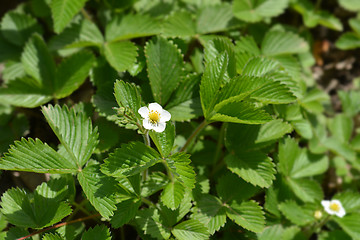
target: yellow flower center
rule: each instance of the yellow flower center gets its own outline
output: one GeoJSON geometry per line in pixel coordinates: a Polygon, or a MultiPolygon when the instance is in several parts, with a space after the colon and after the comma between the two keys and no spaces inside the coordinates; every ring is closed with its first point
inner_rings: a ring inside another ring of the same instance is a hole
{"type": "Polygon", "coordinates": [[[329,208],[333,211],[337,212],[341,209],[340,208],[339,204],[335,203],[331,203],[329,208]]]}
{"type": "Polygon", "coordinates": [[[149,114],[149,119],[152,124],[157,124],[159,122],[160,118],[160,113],[157,111],[155,111],[151,110],[149,114]]]}

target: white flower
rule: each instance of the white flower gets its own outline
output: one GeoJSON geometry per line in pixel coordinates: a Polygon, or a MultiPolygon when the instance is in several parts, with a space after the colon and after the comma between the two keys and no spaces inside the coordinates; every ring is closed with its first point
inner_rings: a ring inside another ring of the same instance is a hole
{"type": "Polygon", "coordinates": [[[334,199],[330,201],[329,200],[325,200],[321,201],[321,203],[327,213],[331,215],[336,215],[341,218],[346,214],[346,212],[342,205],[340,201],[334,199]]]}
{"type": "Polygon", "coordinates": [[[144,118],[143,121],[143,125],[145,129],[151,130],[151,129],[156,131],[157,132],[162,132],[165,130],[166,126],[166,122],[170,120],[171,118],[171,114],[167,111],[162,108],[162,106],[157,103],[150,103],[148,107],[141,107],[138,111],[142,118],[144,118]]]}

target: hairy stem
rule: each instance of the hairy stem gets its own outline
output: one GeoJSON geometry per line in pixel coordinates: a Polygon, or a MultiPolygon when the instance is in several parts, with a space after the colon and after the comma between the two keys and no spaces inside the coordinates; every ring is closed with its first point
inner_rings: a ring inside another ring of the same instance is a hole
{"type": "Polygon", "coordinates": [[[187,140],[183,147],[180,149],[180,153],[181,152],[185,151],[192,141],[194,140],[201,130],[203,130],[204,127],[207,126],[208,122],[207,123],[205,119],[193,132],[187,140]]]}

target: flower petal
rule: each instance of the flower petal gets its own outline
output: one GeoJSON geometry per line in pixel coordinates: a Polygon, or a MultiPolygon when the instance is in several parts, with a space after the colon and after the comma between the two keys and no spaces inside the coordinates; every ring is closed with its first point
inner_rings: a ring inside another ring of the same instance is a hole
{"type": "Polygon", "coordinates": [[[163,122],[169,121],[171,119],[171,115],[168,111],[164,110],[160,113],[160,121],[163,122]]]}
{"type": "Polygon", "coordinates": [[[164,131],[166,127],[166,123],[162,122],[158,123],[158,125],[153,127],[153,131],[154,130],[157,132],[163,132],[164,131]]]}
{"type": "Polygon", "coordinates": [[[158,111],[160,114],[163,110],[162,106],[157,103],[150,103],[148,109],[149,107],[149,111],[158,111]]]}
{"type": "Polygon", "coordinates": [[[330,201],[328,200],[325,200],[321,201],[322,206],[325,208],[329,207],[330,205],[330,201]]]}
{"type": "Polygon", "coordinates": [[[146,107],[141,107],[138,111],[138,113],[142,116],[140,117],[147,118],[148,118],[149,113],[149,109],[146,107]]]}
{"type": "Polygon", "coordinates": [[[336,214],[338,217],[343,218],[341,217],[345,216],[346,212],[344,208],[342,206],[340,209],[336,214]]]}
{"type": "Polygon", "coordinates": [[[143,119],[143,124],[144,128],[149,130],[154,129],[153,125],[150,123],[149,119],[143,119]]]}

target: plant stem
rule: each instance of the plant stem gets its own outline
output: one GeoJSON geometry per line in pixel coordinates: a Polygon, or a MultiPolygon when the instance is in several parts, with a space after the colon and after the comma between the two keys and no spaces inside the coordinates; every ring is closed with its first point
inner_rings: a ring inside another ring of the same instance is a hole
{"type": "Polygon", "coordinates": [[[92,22],[92,20],[90,16],[84,8],[82,8],[81,11],[82,15],[88,20],[92,22]]]}
{"type": "Polygon", "coordinates": [[[182,152],[186,150],[189,145],[196,137],[201,130],[206,126],[207,126],[208,122],[207,123],[205,119],[193,132],[187,140],[183,147],[180,150],[180,152],[182,152]]]}
{"type": "Polygon", "coordinates": [[[100,214],[97,214],[93,215],[81,218],[67,222],[60,223],[50,227],[34,232],[24,237],[16,239],[19,240],[24,240],[35,235],[54,229],[64,226],[78,222],[81,222],[90,219],[100,216],[100,214]]]}
{"type": "Polygon", "coordinates": [[[147,130],[145,130],[145,132],[143,136],[144,140],[144,142],[147,146],[151,147],[151,145],[149,135],[149,131],[147,130]]]}
{"type": "Polygon", "coordinates": [[[141,197],[141,201],[147,205],[150,206],[157,208],[156,205],[146,198],[145,197],[141,197]]]}

